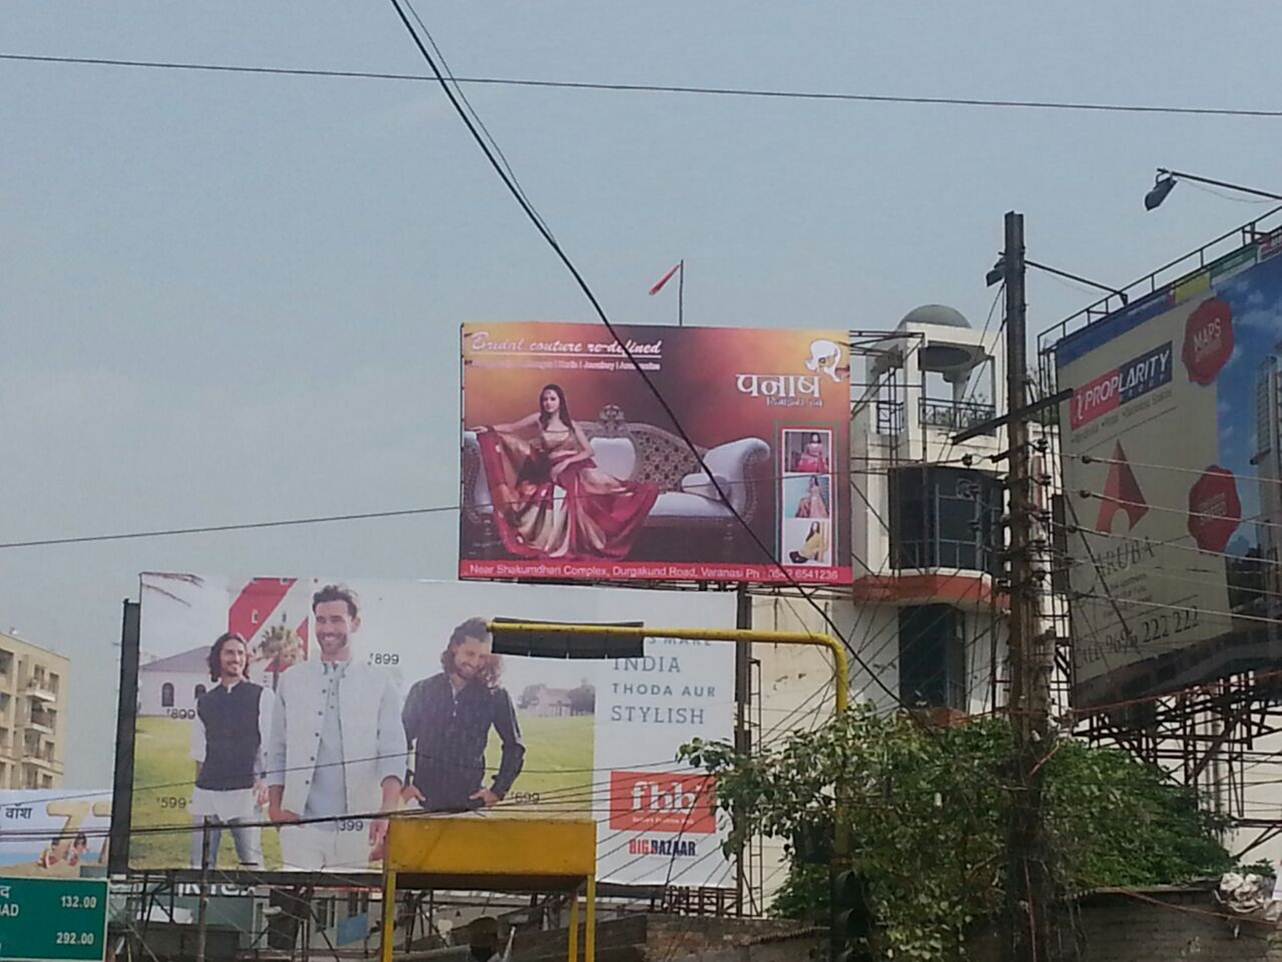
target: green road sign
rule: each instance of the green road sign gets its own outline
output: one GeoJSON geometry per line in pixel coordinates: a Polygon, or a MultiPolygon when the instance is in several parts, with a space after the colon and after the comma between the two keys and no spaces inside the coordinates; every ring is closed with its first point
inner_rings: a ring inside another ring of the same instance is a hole
{"type": "Polygon", "coordinates": [[[0,877],[0,958],[7,962],[103,962],[105,951],[107,920],[108,886],[106,880],[94,880],[0,877]]]}

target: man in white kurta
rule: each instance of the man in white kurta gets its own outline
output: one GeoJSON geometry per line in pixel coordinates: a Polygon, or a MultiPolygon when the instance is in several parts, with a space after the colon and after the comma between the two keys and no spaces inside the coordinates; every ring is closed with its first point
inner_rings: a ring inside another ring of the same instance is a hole
{"type": "Polygon", "coordinates": [[[343,586],[327,585],[313,595],[313,623],[320,656],[290,667],[280,677],[268,751],[269,818],[279,826],[283,863],[288,871],[363,870],[382,857],[387,813],[397,810],[407,751],[400,719],[401,697],[394,676],[354,658],[352,637],[360,628],[359,604],[354,592],[343,586]]]}

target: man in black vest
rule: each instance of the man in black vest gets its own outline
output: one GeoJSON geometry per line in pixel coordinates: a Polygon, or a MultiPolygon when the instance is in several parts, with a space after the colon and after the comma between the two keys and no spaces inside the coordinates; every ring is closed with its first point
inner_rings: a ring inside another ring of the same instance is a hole
{"type": "Polygon", "coordinates": [[[202,867],[203,832],[210,833],[209,866],[216,866],[222,826],[230,827],[241,866],[249,868],[262,868],[261,828],[251,824],[260,820],[259,807],[266,802],[265,749],[274,701],[272,693],[248,680],[249,649],[244,637],[231,632],[221,635],[211,646],[208,663],[211,679],[219,683],[198,698],[190,752],[196,764],[196,781],[190,810],[198,827],[192,837],[192,866],[202,867]]]}

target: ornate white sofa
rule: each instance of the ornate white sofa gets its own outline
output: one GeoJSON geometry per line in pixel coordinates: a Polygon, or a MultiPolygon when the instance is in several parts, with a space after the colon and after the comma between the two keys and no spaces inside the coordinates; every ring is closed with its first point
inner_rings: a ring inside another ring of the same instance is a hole
{"type": "MultiPolygon", "coordinates": [[[[673,529],[692,536],[701,530],[719,539],[719,544],[705,549],[708,560],[719,551],[723,560],[733,560],[740,536],[747,537],[730,509],[722,501],[681,437],[652,425],[627,422],[618,406],[606,405],[595,422],[579,421],[592,447],[596,464],[604,471],[621,480],[656,483],[661,492],[642,530],[673,529]]],[[[767,466],[771,456],[770,447],[762,438],[747,437],[698,451],[738,514],[751,524],[758,513],[762,498],[770,498],[767,466]]],[[[466,431],[462,443],[462,542],[466,557],[496,557],[504,554],[494,527],[492,500],[474,431],[466,431]]]]}

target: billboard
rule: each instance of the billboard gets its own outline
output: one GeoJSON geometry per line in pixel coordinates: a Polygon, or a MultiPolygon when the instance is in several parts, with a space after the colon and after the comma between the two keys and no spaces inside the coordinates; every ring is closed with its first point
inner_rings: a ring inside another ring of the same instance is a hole
{"type": "Polygon", "coordinates": [[[373,816],[390,811],[449,813],[480,818],[592,818],[598,822],[599,878],[623,884],[732,885],[734,873],[719,850],[727,829],[707,777],[675,761],[678,747],[693,738],[732,738],[734,646],[649,637],[642,656],[604,660],[551,659],[494,655],[485,625],[492,618],[727,628],[736,624],[733,594],[411,581],[345,581],[333,578],[241,578],[151,572],[142,576],[130,869],[199,868],[204,819],[214,824],[210,861],[219,868],[364,873],[381,865],[384,822],[373,816]]]}
{"type": "Polygon", "coordinates": [[[1282,652],[1277,625],[1282,599],[1282,370],[1282,244],[1276,234],[1257,241],[1059,341],[1055,348],[1058,384],[1073,391],[1059,412],[1068,525],[1077,529],[1068,539],[1076,705],[1089,708],[1169,691],[1273,662],[1282,652]]]}
{"type": "Polygon", "coordinates": [[[459,577],[572,580],[672,580],[786,582],[777,561],[800,583],[846,584],[851,581],[848,467],[850,394],[848,337],[841,332],[638,326],[618,328],[621,337],[673,411],[718,482],[714,487],[659,402],[607,330],[596,325],[528,323],[465,324],[462,329],[463,386],[459,577]]]}
{"type": "Polygon", "coordinates": [[[111,791],[79,791],[71,789],[0,790],[0,876],[77,878],[83,875],[102,875],[106,873],[111,809],[111,791]]]}

